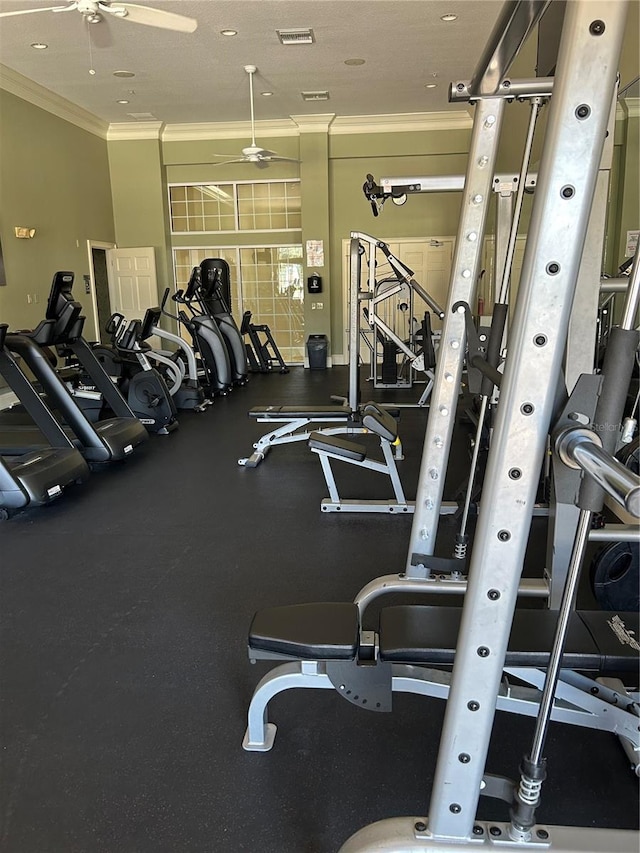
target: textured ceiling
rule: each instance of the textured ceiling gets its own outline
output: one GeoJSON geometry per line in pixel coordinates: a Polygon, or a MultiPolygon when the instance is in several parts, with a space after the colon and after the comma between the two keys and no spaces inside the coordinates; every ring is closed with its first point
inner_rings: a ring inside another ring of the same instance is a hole
{"type": "MultiPolygon", "coordinates": [[[[465,109],[464,105],[448,105],[448,85],[452,80],[469,79],[504,3],[500,0],[218,0],[141,0],[141,4],[196,17],[199,26],[193,34],[176,33],[108,16],[101,24],[87,25],[78,11],[59,13],[46,12],[0,19],[0,62],[107,122],[135,121],[131,113],[146,113],[165,123],[245,121],[249,118],[247,64],[255,64],[256,120],[284,119],[291,115],[333,113],[338,116],[375,115],[465,109]],[[276,29],[312,27],[316,42],[309,46],[282,46],[276,36],[276,29]],[[303,90],[329,90],[330,101],[305,102],[300,95],[303,90]],[[112,76],[118,70],[133,71],[136,77],[123,80],[112,76]],[[458,14],[455,23],[442,22],[442,14],[458,14]],[[232,38],[219,34],[225,27],[239,30],[232,38]],[[50,45],[47,50],[35,50],[29,46],[36,41],[50,45]],[[365,59],[363,65],[345,66],[345,59],[365,59]],[[260,97],[262,91],[273,91],[272,97],[260,97]],[[129,99],[129,105],[117,104],[118,99],[129,99]],[[429,82],[438,84],[433,90],[424,87],[429,82]]],[[[52,6],[56,0],[0,0],[0,11],[52,6]]]]}

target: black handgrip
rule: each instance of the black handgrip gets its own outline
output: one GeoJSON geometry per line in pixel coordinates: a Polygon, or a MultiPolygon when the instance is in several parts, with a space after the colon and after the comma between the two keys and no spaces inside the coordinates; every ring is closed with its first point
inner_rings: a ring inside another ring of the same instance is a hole
{"type": "Polygon", "coordinates": [[[116,333],[119,327],[121,322],[125,319],[123,315],[116,312],[111,315],[105,326],[105,330],[108,334],[112,335],[116,333]]]}
{"type": "Polygon", "coordinates": [[[170,288],[168,287],[167,287],[164,292],[163,297],[161,303],[161,309],[164,310],[166,302],[168,298],[170,292],[170,288]]]}
{"type": "Polygon", "coordinates": [[[366,180],[363,186],[363,191],[366,197],[370,202],[374,217],[378,217],[378,208],[376,200],[376,195],[379,190],[371,173],[366,175],[366,180]]]}
{"type": "MultiPolygon", "coordinates": [[[[508,314],[508,306],[503,303],[495,303],[493,310],[493,314],[486,354],[486,361],[489,367],[497,369],[500,359],[500,355],[504,330],[508,314]]],[[[493,384],[499,385],[499,381],[495,383],[495,375],[492,377],[483,371],[483,377],[481,387],[481,396],[488,397],[492,394],[493,384]]]]}
{"type": "Polygon", "coordinates": [[[471,365],[479,371],[483,375],[482,382],[482,396],[490,396],[494,385],[500,387],[501,382],[503,375],[497,368],[491,365],[481,355],[475,355],[470,360],[471,365]],[[489,389],[486,394],[484,390],[486,382],[489,389]]]}

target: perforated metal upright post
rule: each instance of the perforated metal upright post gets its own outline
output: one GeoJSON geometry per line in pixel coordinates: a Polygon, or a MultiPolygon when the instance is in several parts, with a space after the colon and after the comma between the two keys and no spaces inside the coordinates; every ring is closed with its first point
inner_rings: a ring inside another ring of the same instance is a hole
{"type": "Polygon", "coordinates": [[[460,301],[470,303],[473,295],[481,261],[482,243],[489,204],[491,199],[495,162],[505,102],[502,98],[485,98],[476,103],[472,136],[464,187],[460,222],[452,266],[452,274],[442,332],[425,438],[406,568],[408,576],[416,573],[414,555],[429,555],[433,554],[461,379],[465,346],[465,318],[463,313],[453,313],[453,305],[460,301]]]}
{"type": "Polygon", "coordinates": [[[359,351],[360,329],[360,316],[361,308],[359,299],[360,291],[361,264],[360,245],[359,240],[352,236],[350,241],[349,262],[350,288],[349,327],[350,331],[349,338],[349,386],[348,403],[352,411],[357,411],[359,404],[359,351]]]}
{"type": "MultiPolygon", "coordinates": [[[[475,820],[508,642],[529,533],[540,472],[553,411],[555,392],[566,344],[570,316],[603,147],[626,19],[626,0],[575,0],[567,4],[555,81],[506,364],[472,556],[428,819],[420,818],[392,819],[367,827],[342,846],[342,853],[416,853],[420,851],[458,853],[479,844],[484,850],[494,846],[483,823],[475,820]]],[[[613,830],[550,827],[546,837],[553,851],[637,851],[637,834],[613,830]]],[[[526,850],[525,841],[513,845],[526,850]]]]}
{"type": "Polygon", "coordinates": [[[507,646],[557,384],[566,343],[570,315],[607,127],[625,20],[625,3],[601,0],[576,1],[567,5],[549,119],[522,271],[510,343],[483,492],[483,504],[476,531],[450,693],[442,737],[429,818],[429,834],[436,838],[471,838],[507,646]]]}

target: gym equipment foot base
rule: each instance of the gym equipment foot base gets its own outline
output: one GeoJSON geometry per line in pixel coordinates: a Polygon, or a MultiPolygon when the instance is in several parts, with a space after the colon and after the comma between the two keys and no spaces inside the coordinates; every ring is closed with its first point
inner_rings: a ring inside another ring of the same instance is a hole
{"type": "Polygon", "coordinates": [[[275,724],[271,723],[267,723],[264,728],[264,736],[262,741],[251,741],[249,728],[247,728],[243,739],[242,746],[245,751],[265,752],[270,751],[274,744],[277,728],[275,724]]]}

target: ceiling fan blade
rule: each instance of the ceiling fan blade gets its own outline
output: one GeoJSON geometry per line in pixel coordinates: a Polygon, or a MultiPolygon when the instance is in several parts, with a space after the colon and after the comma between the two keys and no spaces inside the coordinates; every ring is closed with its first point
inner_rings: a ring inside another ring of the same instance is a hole
{"type": "Polygon", "coordinates": [[[270,161],[289,162],[300,163],[301,161],[299,159],[275,155],[276,156],[270,156],[263,159],[270,161]]]}
{"type": "Polygon", "coordinates": [[[159,9],[126,2],[116,3],[112,6],[105,2],[98,2],[99,10],[119,17],[123,17],[132,22],[180,32],[191,33],[195,31],[198,25],[197,20],[192,18],[159,9]],[[127,15],[119,15],[118,9],[124,9],[127,15]]]}
{"type": "Polygon", "coordinates": [[[66,6],[61,6],[43,7],[32,9],[4,12],[0,12],[0,18],[14,16],[29,14],[48,11],[56,12],[71,11],[75,10],[78,3],[74,2],[66,6]]]}
{"type": "MultiPolygon", "coordinates": [[[[249,162],[243,158],[234,158],[236,159],[231,159],[223,161],[218,163],[213,163],[209,165],[216,166],[220,166],[229,164],[249,162]]],[[[220,155],[212,155],[215,156],[222,156],[220,155]]]]}

